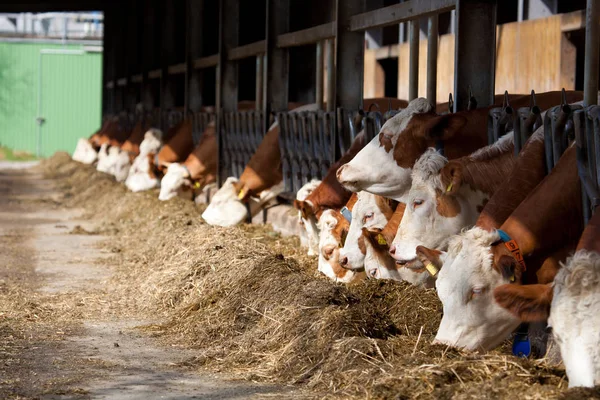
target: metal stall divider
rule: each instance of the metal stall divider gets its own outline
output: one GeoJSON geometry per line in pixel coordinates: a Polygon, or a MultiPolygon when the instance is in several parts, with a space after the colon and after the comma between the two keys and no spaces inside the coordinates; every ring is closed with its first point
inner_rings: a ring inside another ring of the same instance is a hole
{"type": "Polygon", "coordinates": [[[600,164],[600,106],[591,105],[586,108],[574,111],[573,118],[575,133],[578,172],[582,183],[582,195],[584,218],[584,224],[588,223],[597,206],[600,205],[600,181],[598,181],[600,164]]]}
{"type": "Polygon", "coordinates": [[[202,111],[194,112],[188,111],[192,119],[192,130],[193,140],[194,146],[197,146],[199,143],[204,131],[205,131],[210,123],[215,120],[215,113],[208,112],[202,111]]]}
{"type": "Polygon", "coordinates": [[[547,170],[547,174],[551,171],[567,148],[569,143],[569,136],[573,137],[573,111],[583,108],[579,105],[567,105],[565,92],[563,88],[562,100],[561,105],[553,107],[547,111],[544,120],[544,129],[545,151],[547,170]]]}
{"type": "Polygon", "coordinates": [[[541,110],[536,104],[535,92],[532,89],[531,94],[530,107],[520,107],[514,115],[513,125],[514,133],[514,138],[515,156],[517,156],[526,142],[535,130],[537,130],[543,123],[541,116],[541,110]]]}
{"type": "MultiPolygon", "coordinates": [[[[504,96],[503,106],[493,108],[489,111],[488,122],[488,144],[492,144],[496,142],[509,131],[512,126],[514,112],[509,103],[507,90],[505,91],[504,96]]],[[[474,98],[470,96],[475,102],[474,98]]],[[[470,99],[469,103],[471,103],[470,99]]]]}

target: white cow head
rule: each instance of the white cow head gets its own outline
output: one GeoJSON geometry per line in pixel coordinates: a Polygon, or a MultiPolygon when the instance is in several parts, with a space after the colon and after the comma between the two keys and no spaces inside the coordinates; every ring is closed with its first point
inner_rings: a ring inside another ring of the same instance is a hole
{"type": "Polygon", "coordinates": [[[451,236],[459,233],[463,228],[471,226],[475,223],[487,197],[482,191],[472,189],[468,184],[461,184],[462,166],[461,162],[454,161],[448,164],[448,160],[431,147],[416,162],[412,172],[412,185],[407,197],[407,204],[405,212],[390,250],[391,254],[400,265],[415,269],[420,269],[424,267],[417,258],[416,249],[419,245],[434,249],[446,249],[448,241],[451,236]]]}
{"type": "Polygon", "coordinates": [[[383,229],[394,212],[389,200],[377,195],[362,191],[357,194],[357,200],[352,209],[352,218],[344,246],[340,251],[340,264],[345,268],[353,270],[362,270],[364,267],[365,252],[364,240],[362,233],[362,228],[378,228],[383,229]]]}
{"type": "Polygon", "coordinates": [[[161,181],[160,188],[159,200],[164,201],[169,200],[179,195],[179,194],[183,187],[191,188],[192,185],[188,169],[181,164],[177,163],[172,163],[168,165],[167,171],[161,181]]]}
{"type": "Polygon", "coordinates": [[[320,231],[319,240],[319,247],[318,270],[331,279],[338,282],[348,283],[362,276],[360,273],[343,268],[339,263],[339,256],[341,247],[347,234],[349,224],[339,211],[329,209],[323,212],[318,223],[318,227],[320,231]]]}
{"type": "Polygon", "coordinates": [[[491,232],[476,227],[451,238],[447,254],[442,253],[443,266],[437,275],[436,286],[439,298],[443,304],[443,317],[435,341],[457,347],[473,350],[489,350],[500,344],[519,324],[520,320],[504,308],[494,301],[493,292],[495,288],[515,280],[514,265],[504,265],[504,255],[496,268],[493,264],[492,244],[501,240],[497,231],[491,232]]]}
{"type": "Polygon", "coordinates": [[[453,114],[438,116],[433,112],[433,108],[426,99],[419,98],[410,102],[406,108],[390,119],[384,124],[378,136],[374,137],[351,161],[338,169],[337,176],[340,183],[350,190],[356,192],[363,190],[399,201],[405,201],[404,197],[410,187],[410,175],[412,167],[420,155],[436,140],[447,140],[461,130],[466,123],[466,118],[461,115],[453,114]]]}
{"type": "Polygon", "coordinates": [[[151,129],[146,132],[143,140],[140,146],[140,153],[135,159],[129,171],[125,184],[131,191],[136,192],[149,190],[159,186],[159,180],[152,174],[151,167],[151,154],[158,153],[162,144],[161,142],[162,133],[159,129],[151,129]]]}
{"type": "Polygon", "coordinates": [[[117,151],[112,155],[113,160],[112,161],[111,173],[114,175],[117,182],[123,182],[127,179],[128,175],[131,165],[129,156],[128,152],[124,151],[120,151],[120,149],[116,148],[117,151]]]}
{"type": "Polygon", "coordinates": [[[78,141],[75,151],[74,151],[72,159],[79,162],[86,164],[92,164],[98,159],[98,154],[88,139],[80,138],[78,141]]]}
{"type": "Polygon", "coordinates": [[[600,254],[584,250],[580,250],[564,264],[555,277],[553,284],[520,285],[510,284],[498,287],[493,293],[497,302],[522,320],[527,322],[542,321],[549,317],[548,322],[552,329],[555,340],[559,345],[562,357],[569,380],[569,387],[583,386],[590,387],[600,384],[600,316],[598,312],[600,305],[600,254]]]}
{"type": "Polygon", "coordinates": [[[108,151],[109,147],[109,143],[106,143],[102,144],[98,153],[98,159],[97,170],[101,172],[108,173],[109,173],[111,164],[111,160],[110,160],[108,151]]]}
{"type": "MultiPolygon", "coordinates": [[[[313,256],[318,254],[319,242],[319,230],[317,225],[317,221],[314,215],[303,215],[302,211],[298,210],[298,218],[299,222],[306,230],[308,242],[308,255],[313,256]]],[[[320,180],[313,179],[302,187],[297,193],[296,198],[297,201],[306,201],[306,198],[321,184],[320,180]]],[[[309,200],[309,204],[312,205],[309,200]]]]}

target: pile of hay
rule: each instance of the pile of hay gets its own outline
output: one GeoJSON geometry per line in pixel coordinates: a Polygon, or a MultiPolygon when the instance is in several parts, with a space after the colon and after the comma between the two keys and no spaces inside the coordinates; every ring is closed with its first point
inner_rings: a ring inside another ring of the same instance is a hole
{"type": "Polygon", "coordinates": [[[543,361],[522,360],[513,357],[504,349],[483,355],[463,352],[431,344],[441,317],[441,305],[434,290],[423,290],[398,282],[366,281],[350,286],[334,283],[316,273],[316,260],[307,257],[297,238],[282,238],[267,227],[247,226],[228,229],[209,226],[201,220],[199,211],[192,202],[179,199],[159,203],[156,191],[136,194],[129,192],[106,175],[71,161],[68,156],[59,154],[39,166],[50,177],[55,178],[64,195],[61,200],[65,205],[84,208],[100,225],[100,232],[111,236],[105,246],[113,251],[119,268],[107,291],[122,312],[159,316],[164,322],[142,328],[166,343],[195,349],[198,355],[185,365],[239,373],[249,379],[299,384],[325,396],[385,398],[503,398],[514,396],[530,399],[591,396],[600,397],[598,391],[568,391],[564,369],[548,365],[543,361]]]}

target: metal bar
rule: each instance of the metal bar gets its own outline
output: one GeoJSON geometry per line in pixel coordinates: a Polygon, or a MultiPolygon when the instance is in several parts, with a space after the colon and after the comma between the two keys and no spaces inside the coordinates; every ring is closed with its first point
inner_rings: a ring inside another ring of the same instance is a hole
{"type": "MultiPolygon", "coordinates": [[[[289,18],[290,0],[267,0],[266,34],[267,48],[265,67],[267,78],[265,79],[266,87],[266,94],[265,98],[266,104],[265,111],[279,111],[287,109],[289,90],[289,50],[277,47],[277,36],[289,30],[289,18]]],[[[268,121],[268,115],[264,118],[268,121]]]]}
{"type": "Polygon", "coordinates": [[[171,65],[167,67],[167,71],[169,75],[183,74],[186,73],[187,65],[186,63],[178,63],[180,64],[171,65]]]}
{"type": "Polygon", "coordinates": [[[263,57],[262,54],[256,56],[256,62],[255,97],[255,107],[258,112],[262,109],[263,99],[263,57]]]}
{"type": "Polygon", "coordinates": [[[409,51],[410,55],[409,60],[409,91],[408,100],[410,101],[418,97],[419,65],[419,40],[420,32],[418,20],[413,20],[409,22],[409,36],[410,46],[409,51]]]}
{"type": "Polygon", "coordinates": [[[455,66],[454,90],[455,96],[454,111],[466,110],[469,102],[469,87],[478,99],[479,106],[491,106],[494,102],[495,67],[496,33],[496,0],[457,0],[456,19],[455,66]]]}
{"type": "Polygon", "coordinates": [[[324,41],[319,41],[316,46],[316,103],[319,109],[323,109],[324,89],[324,41]]]}
{"type": "Polygon", "coordinates": [[[393,5],[375,10],[352,16],[350,19],[350,31],[362,31],[397,24],[424,17],[449,11],[455,8],[456,0],[412,0],[402,3],[393,5]]]}
{"type": "Polygon", "coordinates": [[[214,67],[218,66],[219,62],[219,54],[216,54],[212,55],[198,58],[194,60],[193,61],[193,68],[196,69],[201,69],[214,67]]]}
{"type": "Polygon", "coordinates": [[[335,110],[335,63],[334,59],[335,55],[335,43],[334,39],[327,39],[326,42],[327,83],[326,103],[327,107],[327,111],[331,112],[335,110]]]}
{"type": "Polygon", "coordinates": [[[597,98],[598,94],[598,81],[600,41],[600,5],[597,0],[587,0],[586,17],[585,55],[584,86],[584,104],[588,106],[598,104],[597,98]]]}
{"type": "Polygon", "coordinates": [[[428,36],[427,59],[427,98],[430,103],[435,106],[437,103],[437,72],[438,40],[439,32],[438,25],[439,19],[438,15],[429,16],[428,25],[428,36]]]}
{"type": "MultiPolygon", "coordinates": [[[[187,0],[187,27],[186,32],[187,36],[186,41],[186,86],[185,105],[186,109],[195,111],[199,110],[203,104],[203,100],[202,96],[203,90],[202,73],[195,70],[194,61],[203,54],[203,43],[204,13],[204,0],[187,0]]],[[[201,133],[205,128],[204,124],[201,126],[201,133]]]]}
{"type": "Polygon", "coordinates": [[[281,34],[277,37],[276,43],[277,47],[282,48],[299,46],[316,43],[322,40],[335,37],[336,22],[332,22],[305,29],[293,32],[281,34]]]}
{"type": "Polygon", "coordinates": [[[241,46],[232,48],[228,51],[228,60],[233,61],[256,56],[260,54],[264,54],[266,50],[266,40],[262,40],[256,42],[241,46]]]}

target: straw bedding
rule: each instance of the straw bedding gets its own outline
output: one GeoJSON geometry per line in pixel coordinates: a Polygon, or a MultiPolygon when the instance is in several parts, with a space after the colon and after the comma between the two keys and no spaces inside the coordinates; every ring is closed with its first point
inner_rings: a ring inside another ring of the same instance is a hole
{"type": "Polygon", "coordinates": [[[156,191],[134,194],[106,175],[70,160],[67,154],[58,153],[40,166],[46,175],[55,180],[63,195],[58,201],[63,206],[83,208],[89,217],[98,222],[99,232],[110,237],[103,245],[115,254],[107,262],[119,267],[106,288],[115,305],[115,312],[154,316],[158,323],[140,328],[168,345],[193,348],[197,355],[184,364],[188,367],[232,372],[248,379],[299,385],[320,397],[463,399],[520,397],[530,399],[600,397],[599,390],[568,390],[563,366],[551,366],[542,360],[521,360],[510,355],[506,347],[487,354],[468,353],[431,344],[441,317],[442,308],[434,290],[422,290],[397,282],[367,281],[348,286],[333,283],[316,273],[316,260],[307,257],[297,238],[282,238],[267,226],[213,227],[204,223],[196,206],[187,200],[158,201],[156,191]]]}

